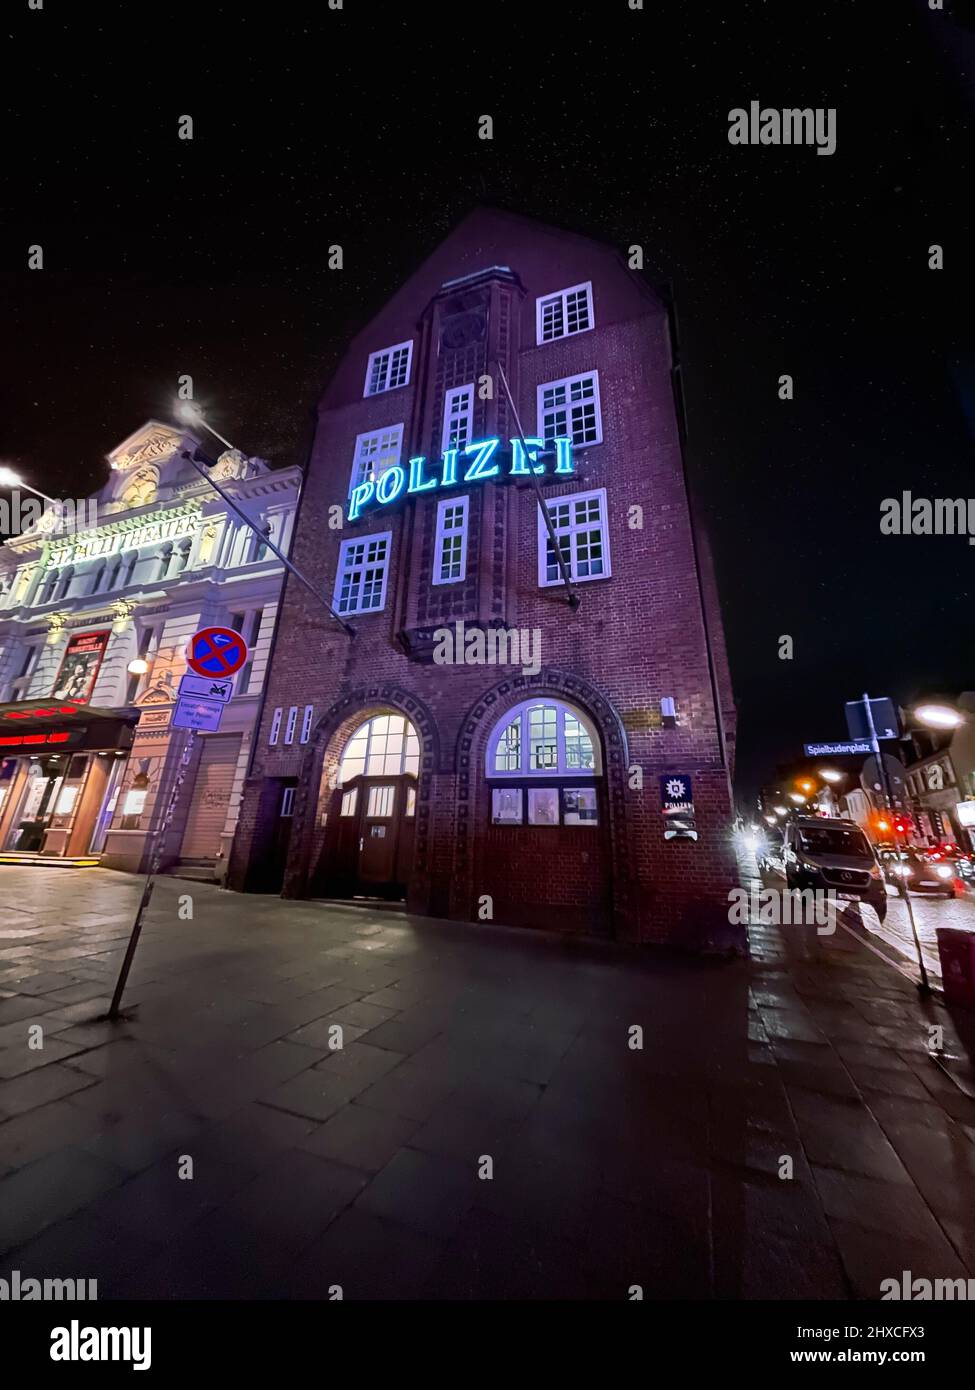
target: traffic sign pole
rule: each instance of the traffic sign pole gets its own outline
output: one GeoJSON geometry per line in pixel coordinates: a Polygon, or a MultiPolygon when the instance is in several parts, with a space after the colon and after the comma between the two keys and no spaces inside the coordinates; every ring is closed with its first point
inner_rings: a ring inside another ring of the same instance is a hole
{"type": "MultiPolygon", "coordinates": [[[[872,748],[878,767],[884,799],[891,816],[895,848],[897,847],[897,819],[887,770],[875,727],[870,697],[865,693],[862,698],[872,748]]],[[[920,979],[917,988],[922,997],[930,995],[931,991],[908,887],[904,879],[903,892],[917,954],[920,979]]]]}
{"type": "Polygon", "coordinates": [[[342,628],[350,638],[355,636],[355,629],[332,608],[323,595],[283,553],[264,531],[259,529],[250,518],[238,507],[230,496],[196,459],[191,450],[183,450],[182,455],[207,482],[239,519],[252,531],[259,536],[268,549],[276,556],[286,569],[291,574],[308,590],[342,628]]]}
{"type": "Polygon", "coordinates": [[[137,912],[107,1016],[110,1021],[118,1021],[120,1014],[121,1001],[141,934],[144,915],[152,895],[155,877],[160,867],[165,837],[171,823],[195,744],[196,730],[191,728],[185,745],[164,818],[156,833],[157,837],[137,912]]]}

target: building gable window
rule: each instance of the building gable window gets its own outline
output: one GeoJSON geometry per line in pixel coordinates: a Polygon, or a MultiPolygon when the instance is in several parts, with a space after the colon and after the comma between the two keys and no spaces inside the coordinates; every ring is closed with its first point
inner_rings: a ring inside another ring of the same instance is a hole
{"type": "Polygon", "coordinates": [[[336,610],[341,614],[352,614],[383,610],[385,602],[391,544],[391,532],[387,531],[341,542],[333,600],[336,610]]]}
{"type": "Polygon", "coordinates": [[[462,581],[466,576],[469,499],[467,495],[439,500],[438,504],[434,553],[435,557],[433,583],[439,585],[462,581]]]}
{"type": "MultiPolygon", "coordinates": [[[[551,499],[546,506],[559,542],[559,547],[573,583],[611,576],[607,516],[606,489],[600,489],[551,499]]],[[[540,588],[561,583],[562,577],[555,551],[540,506],[538,510],[538,581],[540,588]]]]}
{"type": "Polygon", "coordinates": [[[473,426],[474,387],[472,383],[448,390],[445,397],[441,452],[445,453],[451,449],[463,450],[471,441],[473,426]]]}
{"type": "Polygon", "coordinates": [[[412,352],[412,340],[370,354],[368,362],[363,396],[370,396],[383,393],[407,385],[409,381],[412,352]]]}
{"type": "Polygon", "coordinates": [[[357,435],[349,492],[350,497],[355,488],[368,479],[377,480],[389,468],[399,464],[401,455],[404,425],[400,423],[380,430],[357,435]]]}
{"type": "Polygon", "coordinates": [[[539,437],[546,439],[569,437],[576,448],[599,444],[603,440],[599,396],[598,373],[593,371],[539,385],[537,389],[537,417],[539,437]]]}
{"type": "Polygon", "coordinates": [[[594,326],[591,282],[586,282],[551,295],[536,299],[536,332],[538,345],[564,337],[591,330],[594,326]]]}

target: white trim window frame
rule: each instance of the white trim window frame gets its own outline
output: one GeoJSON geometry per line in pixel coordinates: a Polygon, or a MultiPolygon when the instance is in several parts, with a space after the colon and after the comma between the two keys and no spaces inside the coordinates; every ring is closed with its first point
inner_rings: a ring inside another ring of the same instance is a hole
{"type": "Polygon", "coordinates": [[[461,453],[473,437],[474,392],[474,382],[457,387],[450,388],[445,394],[441,447],[442,454],[456,447],[461,453]]]}
{"type": "Polygon", "coordinates": [[[400,464],[404,429],[404,424],[401,423],[357,434],[349,488],[350,498],[355,487],[371,477],[376,482],[389,468],[400,464]]]}
{"type": "Polygon", "coordinates": [[[603,443],[598,371],[592,370],[577,375],[540,384],[537,388],[537,436],[545,440],[568,436],[576,448],[584,448],[603,443]]]}
{"type": "Polygon", "coordinates": [[[438,503],[434,552],[434,566],[433,585],[443,585],[461,582],[466,579],[466,571],[468,540],[469,496],[465,494],[441,499],[438,503]]]}
{"type": "Polygon", "coordinates": [[[602,776],[601,746],[597,730],[588,717],[574,707],[556,699],[536,699],[521,702],[506,713],[494,727],[488,741],[485,771],[488,779],[522,780],[540,778],[559,779],[570,783],[594,781],[602,776]],[[591,749],[593,766],[582,767],[583,738],[587,739],[591,749]],[[517,725],[517,733],[509,738],[511,725],[517,725]],[[531,766],[534,749],[536,765],[531,766]],[[498,766],[498,753],[503,766],[498,766]]]}
{"type": "Polygon", "coordinates": [[[407,386],[410,380],[413,340],[411,339],[374,352],[369,355],[365,377],[363,396],[369,397],[407,386]]]}
{"type": "Polygon", "coordinates": [[[591,280],[536,299],[536,344],[540,346],[550,342],[591,330],[595,327],[593,308],[592,281],[591,280]]]}
{"type": "Polygon", "coordinates": [[[340,615],[382,612],[385,606],[390,563],[392,531],[384,531],[346,540],[341,543],[333,596],[333,606],[340,615]]]}
{"type": "MultiPolygon", "coordinates": [[[[606,488],[549,498],[546,503],[572,582],[579,583],[611,577],[611,567],[606,488]]],[[[554,586],[563,582],[557,559],[552,548],[541,506],[537,508],[538,561],[538,587],[554,586]]]]}

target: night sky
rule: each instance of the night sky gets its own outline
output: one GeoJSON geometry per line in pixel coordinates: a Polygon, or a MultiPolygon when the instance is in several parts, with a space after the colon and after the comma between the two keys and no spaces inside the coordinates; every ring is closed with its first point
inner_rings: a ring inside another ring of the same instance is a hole
{"type": "Polygon", "coordinates": [[[672,282],[678,306],[689,428],[689,465],[716,553],[740,723],[740,797],[807,741],[845,736],[841,705],[866,689],[900,699],[975,687],[971,658],[972,551],[964,537],[882,537],[879,502],[904,490],[929,498],[970,495],[975,389],[971,280],[975,23],[973,0],[929,12],[927,0],[650,1],[637,13],[623,0],[430,7],[359,0],[255,6],[47,0],[39,13],[20,0],[8,7],[8,155],[24,156],[19,174],[6,173],[11,212],[4,235],[4,320],[0,453],[52,494],[82,496],[102,483],[105,453],[149,417],[167,418],[177,376],[188,371],[214,425],[243,449],[278,465],[305,461],[312,407],[348,340],[471,206],[490,202],[620,245],[643,244],[654,277],[672,282]],[[727,113],[756,99],[768,107],[836,107],[837,152],[828,158],[807,147],[731,147],[727,113]],[[344,246],[346,269],[328,272],[327,246],[344,246]],[[45,270],[26,270],[28,245],[44,246],[45,270]],[[944,245],[945,270],[927,269],[930,244],[944,245]],[[794,376],[796,400],[778,400],[780,374],[794,376]],[[495,140],[477,139],[479,115],[494,116],[495,140]],[[795,660],[779,660],[779,635],[794,637],[795,660]],[[194,140],[176,138],[182,114],[194,117],[194,140]]]}

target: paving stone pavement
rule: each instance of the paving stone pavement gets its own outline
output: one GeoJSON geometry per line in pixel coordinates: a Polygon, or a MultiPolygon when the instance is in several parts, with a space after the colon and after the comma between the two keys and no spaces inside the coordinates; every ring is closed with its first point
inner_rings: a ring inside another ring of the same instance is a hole
{"type": "Polygon", "coordinates": [[[750,961],[715,961],[486,926],[434,922],[385,911],[239,895],[167,878],[158,882],[125,999],[132,1015],[118,1025],[103,1022],[142,880],[101,870],[2,868],[0,872],[0,1276],[98,1278],[100,1298],[325,1298],[339,1284],[346,1298],[625,1299],[634,1284],[649,1298],[878,1298],[881,1278],[975,1276],[975,1019],[928,999],[846,933],[820,938],[813,928],[752,927],[750,961]],[[929,1026],[945,1029],[940,1057],[929,1055],[929,1026]],[[193,920],[179,916],[183,894],[192,896],[193,920]]]}

